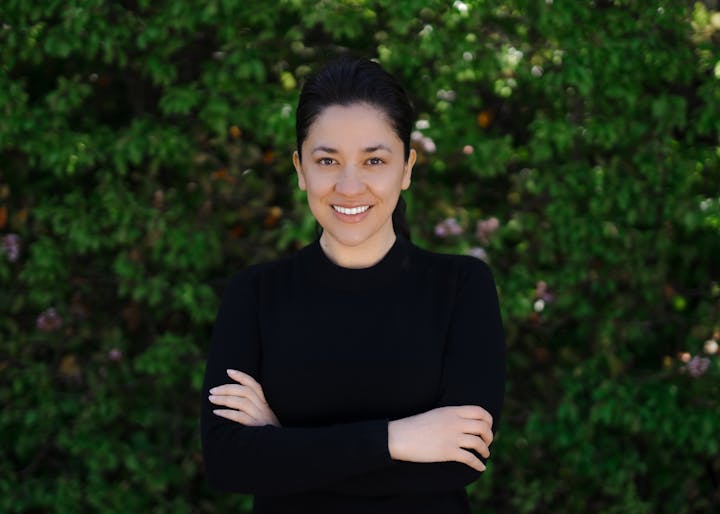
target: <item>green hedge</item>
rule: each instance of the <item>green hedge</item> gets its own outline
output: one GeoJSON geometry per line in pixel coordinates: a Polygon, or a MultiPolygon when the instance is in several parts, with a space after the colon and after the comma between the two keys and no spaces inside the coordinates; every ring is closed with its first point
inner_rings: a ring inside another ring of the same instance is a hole
{"type": "Polygon", "coordinates": [[[407,85],[421,115],[414,141],[421,155],[406,197],[413,241],[432,250],[473,254],[490,262],[498,284],[508,343],[509,378],[503,422],[486,475],[468,488],[479,512],[702,513],[720,506],[718,428],[720,368],[713,341],[720,340],[720,9],[717,2],[566,0],[485,2],[393,1],[76,0],[70,2],[5,0],[0,8],[0,395],[0,512],[248,512],[250,497],[210,492],[205,481],[199,440],[199,389],[219,294],[235,269],[293,252],[313,238],[315,224],[291,167],[296,99],[304,78],[317,64],[347,48],[376,58],[407,85]]]}

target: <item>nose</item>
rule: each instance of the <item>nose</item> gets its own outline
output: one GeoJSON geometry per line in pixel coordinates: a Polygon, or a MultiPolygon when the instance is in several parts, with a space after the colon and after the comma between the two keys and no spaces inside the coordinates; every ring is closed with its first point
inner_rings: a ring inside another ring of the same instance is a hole
{"type": "Polygon", "coordinates": [[[335,191],[347,196],[351,196],[360,194],[364,192],[366,188],[366,186],[361,175],[361,171],[354,166],[350,165],[346,165],[343,169],[335,185],[335,191]]]}

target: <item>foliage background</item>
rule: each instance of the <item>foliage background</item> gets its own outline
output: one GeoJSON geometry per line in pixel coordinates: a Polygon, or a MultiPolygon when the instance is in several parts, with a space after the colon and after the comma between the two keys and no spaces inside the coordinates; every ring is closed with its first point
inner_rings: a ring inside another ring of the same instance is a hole
{"type": "Polygon", "coordinates": [[[69,0],[5,0],[0,7],[0,372],[0,512],[209,513],[249,510],[250,497],[211,492],[205,483],[199,441],[199,394],[209,336],[222,288],[234,269],[296,251],[314,236],[315,223],[291,169],[295,104],[304,76],[319,63],[347,48],[376,58],[407,85],[421,114],[415,141],[421,156],[406,198],[414,243],[434,250],[475,255],[490,262],[498,284],[509,350],[507,405],[487,473],[468,488],[478,512],[696,513],[718,511],[720,472],[718,410],[720,311],[720,16],[718,2],[614,0],[398,1],[69,0]]]}

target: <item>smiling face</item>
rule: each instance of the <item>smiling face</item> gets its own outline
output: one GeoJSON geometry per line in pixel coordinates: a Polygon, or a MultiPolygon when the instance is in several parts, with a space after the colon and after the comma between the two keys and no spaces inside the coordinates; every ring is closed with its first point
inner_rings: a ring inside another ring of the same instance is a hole
{"type": "Polygon", "coordinates": [[[306,191],[310,209],[322,228],[326,245],[341,253],[352,247],[357,258],[361,253],[370,255],[386,249],[395,236],[392,224],[392,215],[401,192],[409,187],[416,155],[414,150],[410,150],[409,160],[405,161],[403,144],[382,110],[364,103],[357,103],[346,106],[333,105],[324,109],[310,126],[306,137],[302,144],[302,163],[297,152],[292,155],[300,189],[306,191]]]}

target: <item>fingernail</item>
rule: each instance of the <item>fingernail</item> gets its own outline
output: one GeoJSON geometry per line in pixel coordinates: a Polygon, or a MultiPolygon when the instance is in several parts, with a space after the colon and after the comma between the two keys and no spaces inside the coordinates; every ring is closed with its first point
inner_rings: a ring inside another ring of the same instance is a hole
{"type": "Polygon", "coordinates": [[[216,392],[216,388],[213,388],[209,390],[210,395],[211,394],[214,394],[216,392]]]}
{"type": "Polygon", "coordinates": [[[218,414],[219,410],[213,410],[213,413],[218,414]]]}
{"type": "Polygon", "coordinates": [[[238,373],[238,371],[233,369],[228,369],[226,370],[228,374],[234,374],[238,373]]]}

